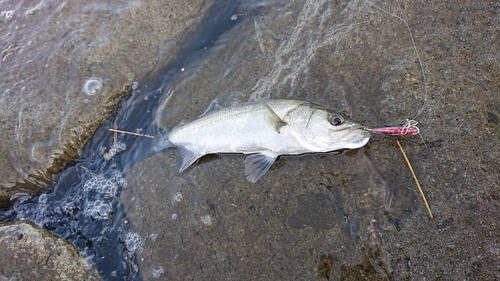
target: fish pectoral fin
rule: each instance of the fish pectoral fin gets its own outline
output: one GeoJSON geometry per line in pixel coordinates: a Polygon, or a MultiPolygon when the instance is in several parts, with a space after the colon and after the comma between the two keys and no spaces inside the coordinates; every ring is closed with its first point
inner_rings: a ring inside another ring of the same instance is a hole
{"type": "Polygon", "coordinates": [[[259,101],[262,107],[265,121],[277,132],[280,133],[281,128],[286,125],[287,125],[285,121],[283,121],[267,103],[260,97],[259,96],[259,101]]]}
{"type": "Polygon", "coordinates": [[[250,182],[254,183],[262,176],[266,173],[274,162],[277,156],[268,154],[261,153],[252,154],[246,155],[244,162],[245,164],[245,174],[247,178],[250,182]]]}
{"type": "Polygon", "coordinates": [[[179,170],[182,172],[183,171],[193,164],[196,160],[202,156],[203,155],[192,151],[185,148],[179,148],[180,160],[180,166],[179,170]]]}

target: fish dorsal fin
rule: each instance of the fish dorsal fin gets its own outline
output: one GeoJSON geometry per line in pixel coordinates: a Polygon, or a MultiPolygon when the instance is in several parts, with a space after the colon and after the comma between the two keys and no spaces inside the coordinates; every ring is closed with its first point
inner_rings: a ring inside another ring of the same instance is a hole
{"type": "Polygon", "coordinates": [[[180,166],[179,170],[182,172],[183,171],[193,164],[196,160],[202,156],[201,154],[192,151],[182,147],[178,149],[180,156],[180,166]]]}
{"type": "Polygon", "coordinates": [[[250,182],[254,183],[262,176],[266,173],[274,162],[277,156],[269,154],[267,155],[263,153],[256,153],[247,155],[246,156],[244,161],[245,165],[245,174],[247,178],[250,182]]]}
{"type": "Polygon", "coordinates": [[[280,133],[281,128],[286,125],[286,121],[285,123],[272,109],[261,97],[259,97],[259,101],[262,107],[265,121],[277,132],[280,133]]]}
{"type": "Polygon", "coordinates": [[[204,112],[198,117],[202,117],[213,112],[221,110],[223,107],[216,101],[218,100],[212,100],[209,104],[205,109],[204,112]]]}

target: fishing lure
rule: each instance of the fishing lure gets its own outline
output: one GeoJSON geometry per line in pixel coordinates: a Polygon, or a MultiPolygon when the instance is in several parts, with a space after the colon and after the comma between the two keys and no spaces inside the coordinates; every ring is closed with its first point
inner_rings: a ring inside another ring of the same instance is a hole
{"type": "Polygon", "coordinates": [[[404,126],[396,127],[371,128],[364,128],[371,133],[388,135],[401,136],[410,136],[419,134],[419,129],[416,125],[418,124],[418,122],[414,120],[407,120],[407,122],[404,126]]]}

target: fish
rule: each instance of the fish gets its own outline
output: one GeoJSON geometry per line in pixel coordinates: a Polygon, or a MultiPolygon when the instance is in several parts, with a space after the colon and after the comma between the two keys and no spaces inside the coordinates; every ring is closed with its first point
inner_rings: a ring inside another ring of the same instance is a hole
{"type": "Polygon", "coordinates": [[[362,147],[369,141],[371,134],[365,127],[327,109],[319,105],[304,101],[271,99],[267,100],[259,98],[259,100],[240,104],[211,112],[193,121],[174,127],[162,136],[159,144],[160,150],[167,148],[174,147],[178,149],[180,156],[180,172],[184,171],[201,157],[208,154],[231,153],[244,154],[245,175],[249,182],[254,183],[265,174],[280,155],[297,155],[311,153],[327,152],[344,149],[354,149],[362,147]]]}

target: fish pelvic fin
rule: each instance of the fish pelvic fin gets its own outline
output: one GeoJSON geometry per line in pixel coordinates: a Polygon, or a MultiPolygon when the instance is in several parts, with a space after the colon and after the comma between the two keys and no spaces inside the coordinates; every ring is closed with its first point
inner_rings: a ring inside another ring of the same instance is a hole
{"type": "Polygon", "coordinates": [[[262,107],[265,121],[278,133],[280,133],[281,128],[286,125],[287,125],[285,121],[283,121],[269,105],[260,97],[259,96],[259,101],[262,107]]]}
{"type": "Polygon", "coordinates": [[[277,155],[273,155],[268,153],[257,153],[246,155],[244,162],[245,164],[245,174],[247,178],[250,182],[254,183],[262,176],[266,173],[275,161],[277,155]]]}
{"type": "Polygon", "coordinates": [[[180,173],[189,167],[197,160],[203,155],[197,152],[195,152],[183,147],[179,147],[180,160],[179,167],[180,173]]]}

